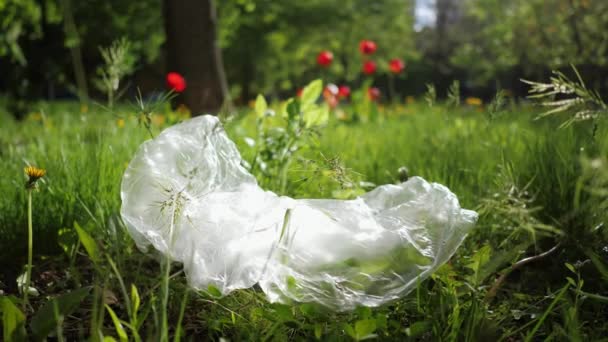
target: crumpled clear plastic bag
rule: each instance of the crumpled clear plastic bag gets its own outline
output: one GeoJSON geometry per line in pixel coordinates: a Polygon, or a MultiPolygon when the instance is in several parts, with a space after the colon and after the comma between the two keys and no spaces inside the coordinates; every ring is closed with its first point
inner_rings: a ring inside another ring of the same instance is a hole
{"type": "Polygon", "coordinates": [[[359,305],[377,306],[405,295],[451,257],[476,221],[478,215],[473,211],[461,209],[457,197],[444,186],[416,177],[397,185],[383,185],[353,200],[295,199],[274,194],[259,187],[255,179],[241,164],[240,154],[216,117],[207,115],[194,118],[164,130],[157,138],[143,143],[125,172],[121,192],[122,204],[121,213],[130,233],[140,248],[144,249],[151,245],[160,252],[183,264],[189,284],[198,289],[207,289],[212,285],[225,294],[237,289],[249,288],[258,283],[271,302],[316,302],[340,311],[349,310],[359,305]]]}

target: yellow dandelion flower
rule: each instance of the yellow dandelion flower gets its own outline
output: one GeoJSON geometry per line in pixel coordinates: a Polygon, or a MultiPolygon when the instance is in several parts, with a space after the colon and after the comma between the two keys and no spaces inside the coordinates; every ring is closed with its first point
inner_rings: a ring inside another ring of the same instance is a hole
{"type": "Polygon", "coordinates": [[[32,113],[29,115],[29,119],[33,121],[41,121],[42,119],[42,114],[38,112],[34,112],[36,113],[32,113]]]}
{"type": "Polygon", "coordinates": [[[465,99],[465,103],[468,105],[473,106],[481,106],[483,102],[482,101],[480,98],[474,97],[468,97],[465,99]]]}
{"type": "Polygon", "coordinates": [[[24,173],[28,176],[28,180],[26,183],[26,188],[29,189],[34,188],[36,184],[36,182],[46,174],[46,170],[38,168],[34,166],[28,166],[24,168],[24,173]]]}
{"type": "Polygon", "coordinates": [[[164,125],[166,121],[166,119],[164,115],[160,114],[152,117],[152,122],[155,126],[159,126],[160,127],[164,125]]]}
{"type": "Polygon", "coordinates": [[[191,117],[191,112],[189,108],[185,105],[183,104],[181,104],[177,107],[176,112],[178,115],[179,119],[186,119],[191,117]]]}
{"type": "Polygon", "coordinates": [[[118,119],[116,123],[118,124],[116,125],[120,128],[123,128],[125,125],[125,120],[121,118],[119,119],[118,119]]]}

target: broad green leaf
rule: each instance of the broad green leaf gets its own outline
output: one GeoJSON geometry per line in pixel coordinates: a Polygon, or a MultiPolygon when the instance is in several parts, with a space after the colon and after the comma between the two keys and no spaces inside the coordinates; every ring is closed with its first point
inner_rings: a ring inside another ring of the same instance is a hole
{"type": "Polygon", "coordinates": [[[116,342],[116,339],[110,336],[104,336],[103,342],[116,342]]]}
{"type": "Polygon", "coordinates": [[[97,265],[101,260],[100,254],[96,243],[94,239],[76,222],[74,222],[74,226],[79,238],[81,243],[84,247],[91,260],[97,265]]]}
{"type": "Polygon", "coordinates": [[[286,277],[287,288],[291,293],[295,293],[297,290],[297,282],[295,278],[292,276],[290,275],[286,277]]]}
{"type": "Polygon", "coordinates": [[[292,310],[292,306],[281,304],[274,304],[273,307],[274,311],[276,314],[276,318],[281,320],[282,321],[290,321],[294,319],[293,313],[292,310]]]}
{"type": "Polygon", "coordinates": [[[55,313],[57,308],[58,314],[65,317],[75,311],[90,292],[91,288],[89,287],[83,287],[52,299],[46,302],[32,318],[30,322],[30,327],[36,340],[41,340],[47,337],[50,333],[54,331],[59,320],[55,313]]]}
{"type": "Polygon", "coordinates": [[[480,271],[483,266],[490,260],[492,250],[489,245],[485,245],[477,251],[471,258],[471,262],[466,265],[467,268],[471,269],[474,273],[472,277],[469,277],[469,280],[474,284],[478,284],[482,280],[480,276],[480,271]]]}
{"type": "Polygon", "coordinates": [[[3,326],[3,333],[4,341],[26,341],[25,322],[25,316],[13,303],[8,297],[1,298],[1,306],[3,318],[2,320],[3,326]]]}
{"type": "Polygon", "coordinates": [[[319,323],[315,323],[314,328],[314,334],[316,339],[319,340],[321,339],[323,331],[323,326],[319,323]]]}
{"type": "Polygon", "coordinates": [[[300,107],[299,102],[292,99],[288,101],[287,102],[286,108],[287,114],[287,116],[289,120],[293,119],[300,114],[300,107]]]}
{"type": "Polygon", "coordinates": [[[376,329],[376,321],[373,319],[364,319],[362,320],[358,320],[355,324],[355,332],[357,340],[361,340],[376,337],[373,334],[376,329]]]}
{"type": "Polygon", "coordinates": [[[293,97],[289,99],[280,103],[279,108],[278,115],[283,118],[287,118],[288,116],[288,107],[289,103],[294,101],[293,97]]]}
{"type": "Polygon", "coordinates": [[[329,116],[329,110],[327,106],[313,106],[304,112],[303,118],[305,123],[307,127],[310,127],[323,125],[328,122],[329,116]]]}
{"type": "Polygon", "coordinates": [[[346,333],[351,337],[355,339],[357,338],[355,331],[352,326],[348,324],[344,324],[343,328],[346,333]]]}
{"type": "Polygon", "coordinates": [[[211,296],[219,298],[220,297],[222,297],[222,293],[221,292],[218,288],[213,285],[209,285],[207,291],[211,296]]]}
{"type": "Polygon", "coordinates": [[[131,300],[133,308],[133,314],[136,318],[140,305],[140,297],[138,293],[138,291],[135,285],[133,284],[132,283],[131,290],[131,300]]]}
{"type": "Polygon", "coordinates": [[[302,91],[302,95],[300,100],[302,105],[301,106],[301,111],[306,111],[310,106],[314,105],[316,101],[319,97],[321,95],[323,84],[322,80],[318,79],[308,84],[302,91]]]}
{"type": "Polygon", "coordinates": [[[268,107],[267,102],[262,94],[258,94],[255,104],[255,112],[257,117],[262,117],[264,116],[266,112],[268,107]]]}
{"type": "Polygon", "coordinates": [[[355,312],[359,318],[363,319],[367,319],[371,318],[372,314],[372,310],[368,307],[362,306],[355,308],[355,312]]]}
{"type": "Polygon", "coordinates": [[[416,338],[421,336],[427,332],[431,329],[432,325],[430,321],[419,321],[414,323],[407,328],[406,329],[406,333],[409,337],[416,338]]]}
{"type": "Polygon", "coordinates": [[[377,329],[387,329],[388,321],[387,316],[385,315],[379,315],[375,318],[376,322],[376,325],[377,329]]]}
{"type": "Polygon", "coordinates": [[[116,331],[121,342],[125,342],[128,341],[128,337],[126,332],[120,320],[113,310],[112,310],[110,306],[106,304],[105,307],[108,312],[109,313],[114,324],[115,330],[116,331]]]}

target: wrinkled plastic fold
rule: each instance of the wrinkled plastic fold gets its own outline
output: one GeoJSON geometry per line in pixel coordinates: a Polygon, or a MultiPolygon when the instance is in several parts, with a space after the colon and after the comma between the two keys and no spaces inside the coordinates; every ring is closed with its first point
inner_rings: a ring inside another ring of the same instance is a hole
{"type": "Polygon", "coordinates": [[[397,185],[383,185],[353,200],[309,199],[294,199],[261,189],[255,179],[241,164],[241,156],[216,117],[207,115],[194,118],[164,130],[159,136],[142,144],[124,174],[121,191],[122,204],[121,213],[130,233],[140,248],[146,249],[149,245],[183,265],[190,285],[198,289],[207,289],[212,285],[224,294],[258,284],[271,302],[316,302],[340,311],[349,310],[359,305],[376,306],[404,296],[451,257],[476,221],[478,215],[473,211],[461,209],[457,197],[444,186],[416,177],[397,185]]]}

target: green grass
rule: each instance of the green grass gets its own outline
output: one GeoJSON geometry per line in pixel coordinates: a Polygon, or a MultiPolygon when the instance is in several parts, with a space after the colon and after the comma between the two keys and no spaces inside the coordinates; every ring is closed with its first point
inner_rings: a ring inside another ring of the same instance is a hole
{"type": "MultiPolygon", "coordinates": [[[[608,158],[608,130],[601,123],[594,139],[591,124],[585,123],[558,130],[558,119],[534,121],[535,109],[514,107],[496,118],[470,107],[449,110],[442,106],[392,105],[374,122],[343,122],[333,119],[298,157],[298,161],[289,168],[287,194],[296,197],[331,197],[343,185],[325,172],[314,171],[325,159],[339,157],[352,179],[384,184],[398,181],[398,167],[407,166],[410,174],[447,185],[459,198],[463,207],[480,211],[479,223],[452,260],[407,297],[384,307],[338,314],[312,304],[270,305],[258,289],[244,290],[219,299],[213,294],[189,290],[178,265],[173,265],[168,312],[171,337],[179,328],[181,338],[248,340],[322,339],[345,340],[373,335],[383,339],[404,340],[598,340],[608,335],[608,265],[605,192],[592,192],[608,184],[598,180],[604,169],[584,168],[587,159],[608,158]],[[496,279],[518,260],[544,252],[559,243],[553,254],[514,269],[491,298],[486,298],[496,279]]],[[[23,168],[28,163],[48,170],[34,195],[34,254],[33,283],[42,295],[31,298],[33,310],[27,314],[32,319],[48,299],[81,288],[92,287],[78,307],[54,324],[52,334],[62,333],[69,340],[105,335],[119,338],[120,329],[103,305],[104,299],[129,337],[139,335],[145,340],[155,340],[161,336],[161,267],[153,255],[138,251],[120,221],[120,180],[128,162],[140,143],[150,136],[125,107],[116,114],[126,118],[124,127],[118,126],[117,117],[92,108],[86,114],[71,104],[40,104],[42,116],[34,116],[24,122],[13,122],[7,114],[0,115],[0,232],[1,290],[18,304],[18,295],[15,279],[22,273],[27,254],[26,203],[23,168]],[[75,221],[94,242],[90,244],[74,230],[75,221]],[[132,295],[131,284],[137,288],[138,297],[132,295]],[[140,297],[140,308],[133,308],[140,297]]],[[[226,128],[247,161],[254,153],[243,138],[255,136],[255,117],[246,112],[228,122],[226,128]]]]}

